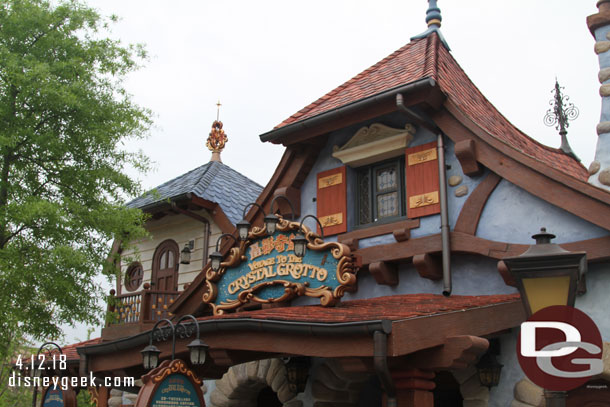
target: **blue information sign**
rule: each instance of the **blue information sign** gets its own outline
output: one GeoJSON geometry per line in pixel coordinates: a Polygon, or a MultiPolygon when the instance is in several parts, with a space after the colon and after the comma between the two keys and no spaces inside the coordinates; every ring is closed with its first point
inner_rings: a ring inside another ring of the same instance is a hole
{"type": "Polygon", "coordinates": [[[64,407],[63,392],[62,390],[56,387],[52,387],[54,388],[49,388],[46,392],[44,399],[42,403],[42,407],[64,407]]]}
{"type": "Polygon", "coordinates": [[[189,379],[184,375],[180,373],[176,373],[170,375],[163,380],[157,388],[152,398],[150,405],[150,407],[203,407],[199,399],[197,391],[189,379]]]}

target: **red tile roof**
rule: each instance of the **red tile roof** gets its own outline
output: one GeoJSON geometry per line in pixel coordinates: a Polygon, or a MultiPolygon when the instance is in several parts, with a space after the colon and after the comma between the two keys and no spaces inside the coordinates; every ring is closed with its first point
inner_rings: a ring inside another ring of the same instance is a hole
{"type": "Polygon", "coordinates": [[[379,320],[399,320],[425,316],[429,316],[511,302],[520,301],[520,294],[476,296],[456,296],[445,297],[441,295],[429,294],[412,294],[381,297],[361,300],[343,301],[333,307],[323,307],[319,305],[276,308],[234,313],[201,318],[198,320],[243,318],[303,322],[334,323],[379,320]]]}
{"type": "Polygon", "coordinates": [[[573,177],[582,180],[587,180],[588,172],[584,166],[558,149],[551,148],[541,144],[530,138],[509,122],[484,96],[471,81],[447,49],[441,45],[437,34],[433,33],[427,37],[412,41],[387,57],[304,108],[279,124],[277,128],[298,122],[412,82],[427,78],[435,79],[448,98],[480,127],[499,140],[537,160],[556,168],[573,177]]]}
{"type": "Polygon", "coordinates": [[[96,338],[89,340],[67,345],[62,348],[63,352],[67,357],[67,360],[77,360],[81,358],[77,351],[77,348],[86,346],[95,345],[101,343],[101,336],[100,338],[96,338]]]}

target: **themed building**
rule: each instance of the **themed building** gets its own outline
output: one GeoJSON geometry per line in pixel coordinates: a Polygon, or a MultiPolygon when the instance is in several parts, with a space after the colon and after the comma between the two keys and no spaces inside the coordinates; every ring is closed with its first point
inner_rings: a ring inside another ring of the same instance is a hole
{"type": "MultiPolygon", "coordinates": [[[[544,390],[525,379],[515,352],[519,326],[527,317],[509,261],[535,245],[530,236],[537,234],[541,246],[551,238],[541,227],[556,235],[553,242],[583,258],[571,289],[578,294],[575,304],[595,321],[607,346],[610,341],[609,296],[610,274],[610,163],[608,108],[610,1],[598,1],[600,12],[588,19],[600,56],[603,109],[596,160],[587,171],[564,142],[559,150],[542,145],[518,130],[483,96],[454,59],[440,31],[441,13],[432,0],[426,18],[428,29],[401,48],[260,136],[262,141],[285,145],[285,152],[273,176],[263,190],[217,161],[160,186],[157,193],[131,203],[154,214],[150,226],[154,241],[140,244],[141,261],[122,265],[127,279],[118,283],[114,309],[116,321],[103,330],[100,343],[78,348],[81,375],[90,371],[98,377],[144,376],[141,350],[154,343],[162,360],[188,359],[193,336],[175,335],[175,351],[168,326],[153,326],[161,317],[196,328],[208,347],[204,364],[188,364],[188,371],[205,382],[205,405],[219,407],[246,406],[544,406],[544,390]],[[183,245],[191,250],[190,264],[176,276],[168,265],[177,263],[183,245]],[[202,261],[214,245],[211,262],[202,261]]],[[[610,359],[606,353],[603,374],[564,395],[570,407],[609,401],[610,359]]],[[[168,374],[167,361],[138,387],[117,389],[140,393],[139,404],[152,394],[146,383],[168,374]]],[[[98,407],[108,406],[109,389],[98,389],[98,407]]],[[[557,286],[543,286],[542,304],[557,286]]]]}

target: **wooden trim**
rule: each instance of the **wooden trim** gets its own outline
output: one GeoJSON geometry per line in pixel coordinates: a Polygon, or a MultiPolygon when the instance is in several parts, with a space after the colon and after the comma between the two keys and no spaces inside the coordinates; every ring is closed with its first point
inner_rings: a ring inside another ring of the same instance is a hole
{"type": "Polygon", "coordinates": [[[442,279],[443,275],[442,270],[442,265],[440,259],[436,258],[431,255],[426,253],[427,254],[418,254],[413,257],[413,264],[421,277],[426,278],[432,280],[438,280],[442,279]]]}
{"type": "Polygon", "coordinates": [[[475,363],[479,358],[489,348],[489,340],[480,337],[467,335],[447,337],[444,344],[438,347],[431,348],[420,351],[406,357],[401,363],[409,367],[424,368],[432,370],[463,369],[475,363]]]}
{"type": "Polygon", "coordinates": [[[196,220],[202,223],[209,224],[209,222],[207,218],[201,216],[198,214],[185,209],[178,207],[173,201],[171,204],[172,210],[191,218],[196,220]]]}
{"type": "Polygon", "coordinates": [[[474,176],[478,175],[482,172],[482,168],[476,160],[475,142],[470,139],[468,140],[463,140],[455,143],[454,152],[462,168],[463,174],[470,176],[474,176]]]}
{"type": "Polygon", "coordinates": [[[398,270],[396,265],[394,264],[383,262],[376,262],[370,264],[368,268],[370,273],[374,278],[376,280],[377,284],[384,285],[394,286],[398,285],[398,270]]]}
{"type": "Polygon", "coordinates": [[[450,101],[446,101],[445,108],[434,115],[434,120],[447,136],[455,142],[470,139],[477,141],[476,160],[484,165],[503,178],[538,197],[581,218],[610,231],[610,194],[583,181],[570,176],[543,162],[530,157],[488,133],[470,120],[459,108],[450,101]]]}
{"type": "Polygon", "coordinates": [[[475,235],[482,212],[489,197],[499,183],[501,179],[497,174],[490,172],[487,176],[474,190],[467,199],[462,208],[455,226],[454,231],[475,235]]]}
{"type": "Polygon", "coordinates": [[[338,242],[345,243],[352,239],[357,241],[363,239],[393,233],[396,241],[402,241],[408,239],[398,240],[407,233],[410,233],[410,229],[414,229],[420,226],[420,219],[405,219],[397,222],[369,227],[352,231],[338,235],[338,242]],[[395,238],[398,234],[399,238],[395,238]]]}
{"type": "Polygon", "coordinates": [[[448,337],[464,335],[468,335],[481,337],[501,330],[518,326],[527,318],[521,300],[510,302],[461,311],[456,311],[430,317],[417,318],[400,321],[394,321],[392,325],[392,333],[389,338],[388,345],[388,355],[395,356],[405,355],[436,346],[443,345],[448,337]]]}

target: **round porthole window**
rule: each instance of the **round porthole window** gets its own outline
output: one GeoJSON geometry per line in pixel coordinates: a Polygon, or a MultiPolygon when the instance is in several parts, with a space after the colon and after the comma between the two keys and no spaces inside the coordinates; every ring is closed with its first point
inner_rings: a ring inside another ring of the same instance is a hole
{"type": "Polygon", "coordinates": [[[135,291],[141,284],[143,280],[143,269],[142,265],[138,262],[134,262],[129,265],[126,273],[125,282],[125,286],[127,290],[131,291],[135,291]]]}

